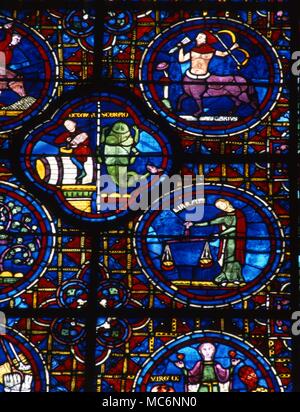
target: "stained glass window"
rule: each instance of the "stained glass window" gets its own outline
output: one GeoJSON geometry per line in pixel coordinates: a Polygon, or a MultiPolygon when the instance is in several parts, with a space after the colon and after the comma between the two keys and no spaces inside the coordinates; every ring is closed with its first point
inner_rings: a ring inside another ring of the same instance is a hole
{"type": "Polygon", "coordinates": [[[295,323],[300,300],[299,275],[299,75],[291,67],[296,55],[300,25],[293,1],[157,0],[50,2],[10,0],[0,11],[0,392],[74,392],[123,393],[297,392],[300,387],[300,344],[295,323]]]}

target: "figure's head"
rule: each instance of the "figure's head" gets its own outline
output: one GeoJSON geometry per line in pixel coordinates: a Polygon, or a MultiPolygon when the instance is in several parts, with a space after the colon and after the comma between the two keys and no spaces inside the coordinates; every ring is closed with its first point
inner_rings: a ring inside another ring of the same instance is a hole
{"type": "Polygon", "coordinates": [[[196,42],[198,46],[204,44],[212,45],[218,42],[218,41],[214,34],[209,31],[199,32],[196,38],[196,42]]]}
{"type": "Polygon", "coordinates": [[[70,132],[72,132],[76,130],[76,127],[77,125],[75,121],[71,119],[67,119],[66,121],[65,119],[64,125],[66,129],[70,132]]]}
{"type": "Polygon", "coordinates": [[[218,199],[215,203],[215,207],[223,211],[227,212],[231,212],[235,210],[231,203],[228,200],[224,199],[218,199]]]}
{"type": "Polygon", "coordinates": [[[203,33],[199,33],[196,38],[196,41],[198,45],[205,44],[207,41],[207,36],[206,34],[202,32],[203,33]]]}
{"type": "Polygon", "coordinates": [[[240,368],[238,372],[239,377],[243,383],[247,386],[248,389],[255,389],[258,383],[258,377],[255,371],[252,367],[248,366],[244,366],[240,368]]]}
{"type": "Polygon", "coordinates": [[[131,137],[130,129],[128,125],[126,123],[122,122],[116,122],[113,126],[111,130],[110,135],[114,136],[117,140],[121,143],[125,141],[129,138],[131,137]]]}
{"type": "Polygon", "coordinates": [[[204,343],[200,345],[198,349],[199,353],[202,355],[203,359],[209,361],[213,359],[215,352],[215,347],[213,344],[209,343],[204,343]]]}
{"type": "Polygon", "coordinates": [[[152,387],[151,392],[158,392],[162,393],[171,392],[175,392],[174,387],[173,389],[170,385],[164,384],[160,384],[158,385],[154,385],[156,386],[152,387]]]}
{"type": "Polygon", "coordinates": [[[20,43],[20,42],[22,38],[20,34],[15,32],[12,35],[12,39],[10,43],[10,45],[14,46],[20,43]]]}

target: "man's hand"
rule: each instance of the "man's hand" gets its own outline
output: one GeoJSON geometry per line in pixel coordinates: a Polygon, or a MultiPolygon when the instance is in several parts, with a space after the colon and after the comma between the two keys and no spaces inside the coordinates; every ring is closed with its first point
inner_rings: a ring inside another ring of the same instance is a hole
{"type": "Polygon", "coordinates": [[[3,28],[8,29],[12,28],[13,24],[12,23],[8,23],[3,26],[5,27],[3,28]]]}
{"type": "Polygon", "coordinates": [[[237,366],[241,361],[241,359],[232,359],[231,363],[232,363],[233,366],[237,366]]]}
{"type": "Polygon", "coordinates": [[[182,369],[186,366],[185,365],[183,361],[177,361],[179,362],[175,362],[175,364],[178,368],[182,369]]]}
{"type": "Polygon", "coordinates": [[[188,229],[194,225],[194,223],[192,222],[185,222],[184,225],[186,229],[188,229]]]}
{"type": "Polygon", "coordinates": [[[183,48],[185,45],[190,43],[191,41],[192,40],[187,37],[183,38],[185,39],[181,39],[183,40],[177,44],[178,49],[179,48],[183,48]]]}
{"type": "Polygon", "coordinates": [[[236,49],[240,47],[238,43],[236,43],[232,46],[231,50],[232,50],[236,49]]]}

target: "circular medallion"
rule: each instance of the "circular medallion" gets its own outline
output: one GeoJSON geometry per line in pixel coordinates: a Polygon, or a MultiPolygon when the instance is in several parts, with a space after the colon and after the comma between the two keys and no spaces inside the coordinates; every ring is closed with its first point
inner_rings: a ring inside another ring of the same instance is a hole
{"type": "Polygon", "coordinates": [[[32,28],[15,20],[11,20],[5,17],[0,17],[1,32],[2,38],[0,41],[0,59],[1,63],[0,76],[0,132],[7,132],[13,129],[20,128],[25,122],[38,115],[41,111],[45,109],[53,98],[56,92],[56,78],[58,74],[58,65],[56,57],[49,43],[36,31],[32,28]]]}
{"type": "Polygon", "coordinates": [[[134,385],[136,392],[225,392],[282,392],[283,388],[280,380],[275,371],[265,357],[249,343],[235,336],[223,332],[205,331],[197,331],[182,336],[166,344],[158,350],[145,362],[137,376],[134,385]],[[157,387],[158,383],[162,381],[160,391],[157,387]],[[211,374],[215,378],[210,378],[211,374]],[[164,390],[163,386],[169,390],[164,390]]]}
{"type": "Polygon", "coordinates": [[[190,306],[223,306],[235,303],[248,298],[265,287],[278,272],[282,263],[285,246],[281,227],[278,219],[272,210],[262,199],[250,192],[224,185],[208,184],[204,188],[205,200],[203,217],[193,222],[190,228],[186,226],[190,213],[183,204],[169,210],[148,210],[140,219],[136,228],[135,249],[140,266],[151,282],[162,291],[176,300],[190,306]]]}
{"type": "Polygon", "coordinates": [[[133,18],[131,13],[126,11],[120,11],[122,12],[114,11],[110,11],[105,17],[105,21],[104,25],[106,30],[111,33],[116,34],[122,34],[127,32],[131,29],[133,22],[133,18]]]}
{"type": "Polygon", "coordinates": [[[131,328],[129,324],[126,320],[122,319],[110,318],[99,318],[97,328],[97,343],[101,345],[105,348],[116,348],[122,346],[126,342],[127,342],[131,335],[131,328]]]}
{"type": "Polygon", "coordinates": [[[126,286],[122,283],[118,281],[112,280],[111,279],[100,282],[97,295],[98,301],[100,305],[110,309],[114,309],[122,307],[126,305],[129,299],[129,292],[126,286]]]}
{"type": "Polygon", "coordinates": [[[60,343],[68,345],[75,345],[82,341],[86,335],[86,331],[84,323],[76,319],[66,318],[64,319],[57,319],[52,322],[51,327],[51,332],[55,340],[56,340],[60,343]]]}
{"type": "Polygon", "coordinates": [[[77,279],[72,279],[67,281],[61,286],[59,288],[57,293],[58,299],[59,304],[63,307],[71,308],[72,309],[76,309],[86,304],[87,303],[88,295],[89,291],[87,283],[81,280],[77,279]]]}
{"type": "Polygon", "coordinates": [[[78,37],[85,37],[93,34],[94,28],[94,21],[92,21],[96,18],[84,10],[74,10],[67,14],[67,15],[64,19],[63,23],[64,27],[71,36],[78,37]]]}
{"type": "Polygon", "coordinates": [[[47,194],[52,194],[62,211],[81,221],[92,223],[104,223],[113,221],[139,209],[140,202],[147,201],[150,188],[159,182],[164,175],[169,175],[173,167],[173,149],[162,129],[142,113],[139,108],[126,97],[113,92],[102,92],[75,98],[63,105],[49,120],[29,133],[21,147],[21,165],[25,174],[35,186],[47,194]]]}
{"type": "Polygon", "coordinates": [[[6,301],[19,295],[25,290],[32,286],[43,274],[50,263],[53,256],[55,243],[55,228],[51,217],[45,207],[43,206],[26,192],[13,184],[1,182],[0,187],[0,230],[0,302],[6,301]]]}
{"type": "Polygon", "coordinates": [[[49,390],[49,376],[44,361],[36,348],[21,334],[10,327],[6,327],[6,334],[0,336],[0,392],[45,392],[49,390]]]}
{"type": "Polygon", "coordinates": [[[140,67],[140,84],[147,104],[157,113],[165,117],[173,127],[196,136],[225,136],[239,134],[252,128],[262,121],[274,107],[281,93],[283,81],[281,63],[275,49],[265,37],[247,25],[231,19],[219,18],[195,18],[180,22],[166,29],[151,42],[143,55],[140,67]]]}

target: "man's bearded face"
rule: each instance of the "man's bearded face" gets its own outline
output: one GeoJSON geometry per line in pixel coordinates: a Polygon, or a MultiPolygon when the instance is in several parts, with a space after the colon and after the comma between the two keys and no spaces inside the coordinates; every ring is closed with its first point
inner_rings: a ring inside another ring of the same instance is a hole
{"type": "Polygon", "coordinates": [[[203,33],[199,33],[197,37],[196,38],[197,44],[202,45],[200,44],[205,44],[207,39],[207,36],[203,33]]]}
{"type": "Polygon", "coordinates": [[[11,43],[9,44],[14,45],[15,45],[19,44],[21,40],[21,36],[17,35],[14,35],[12,38],[11,43]]]}

